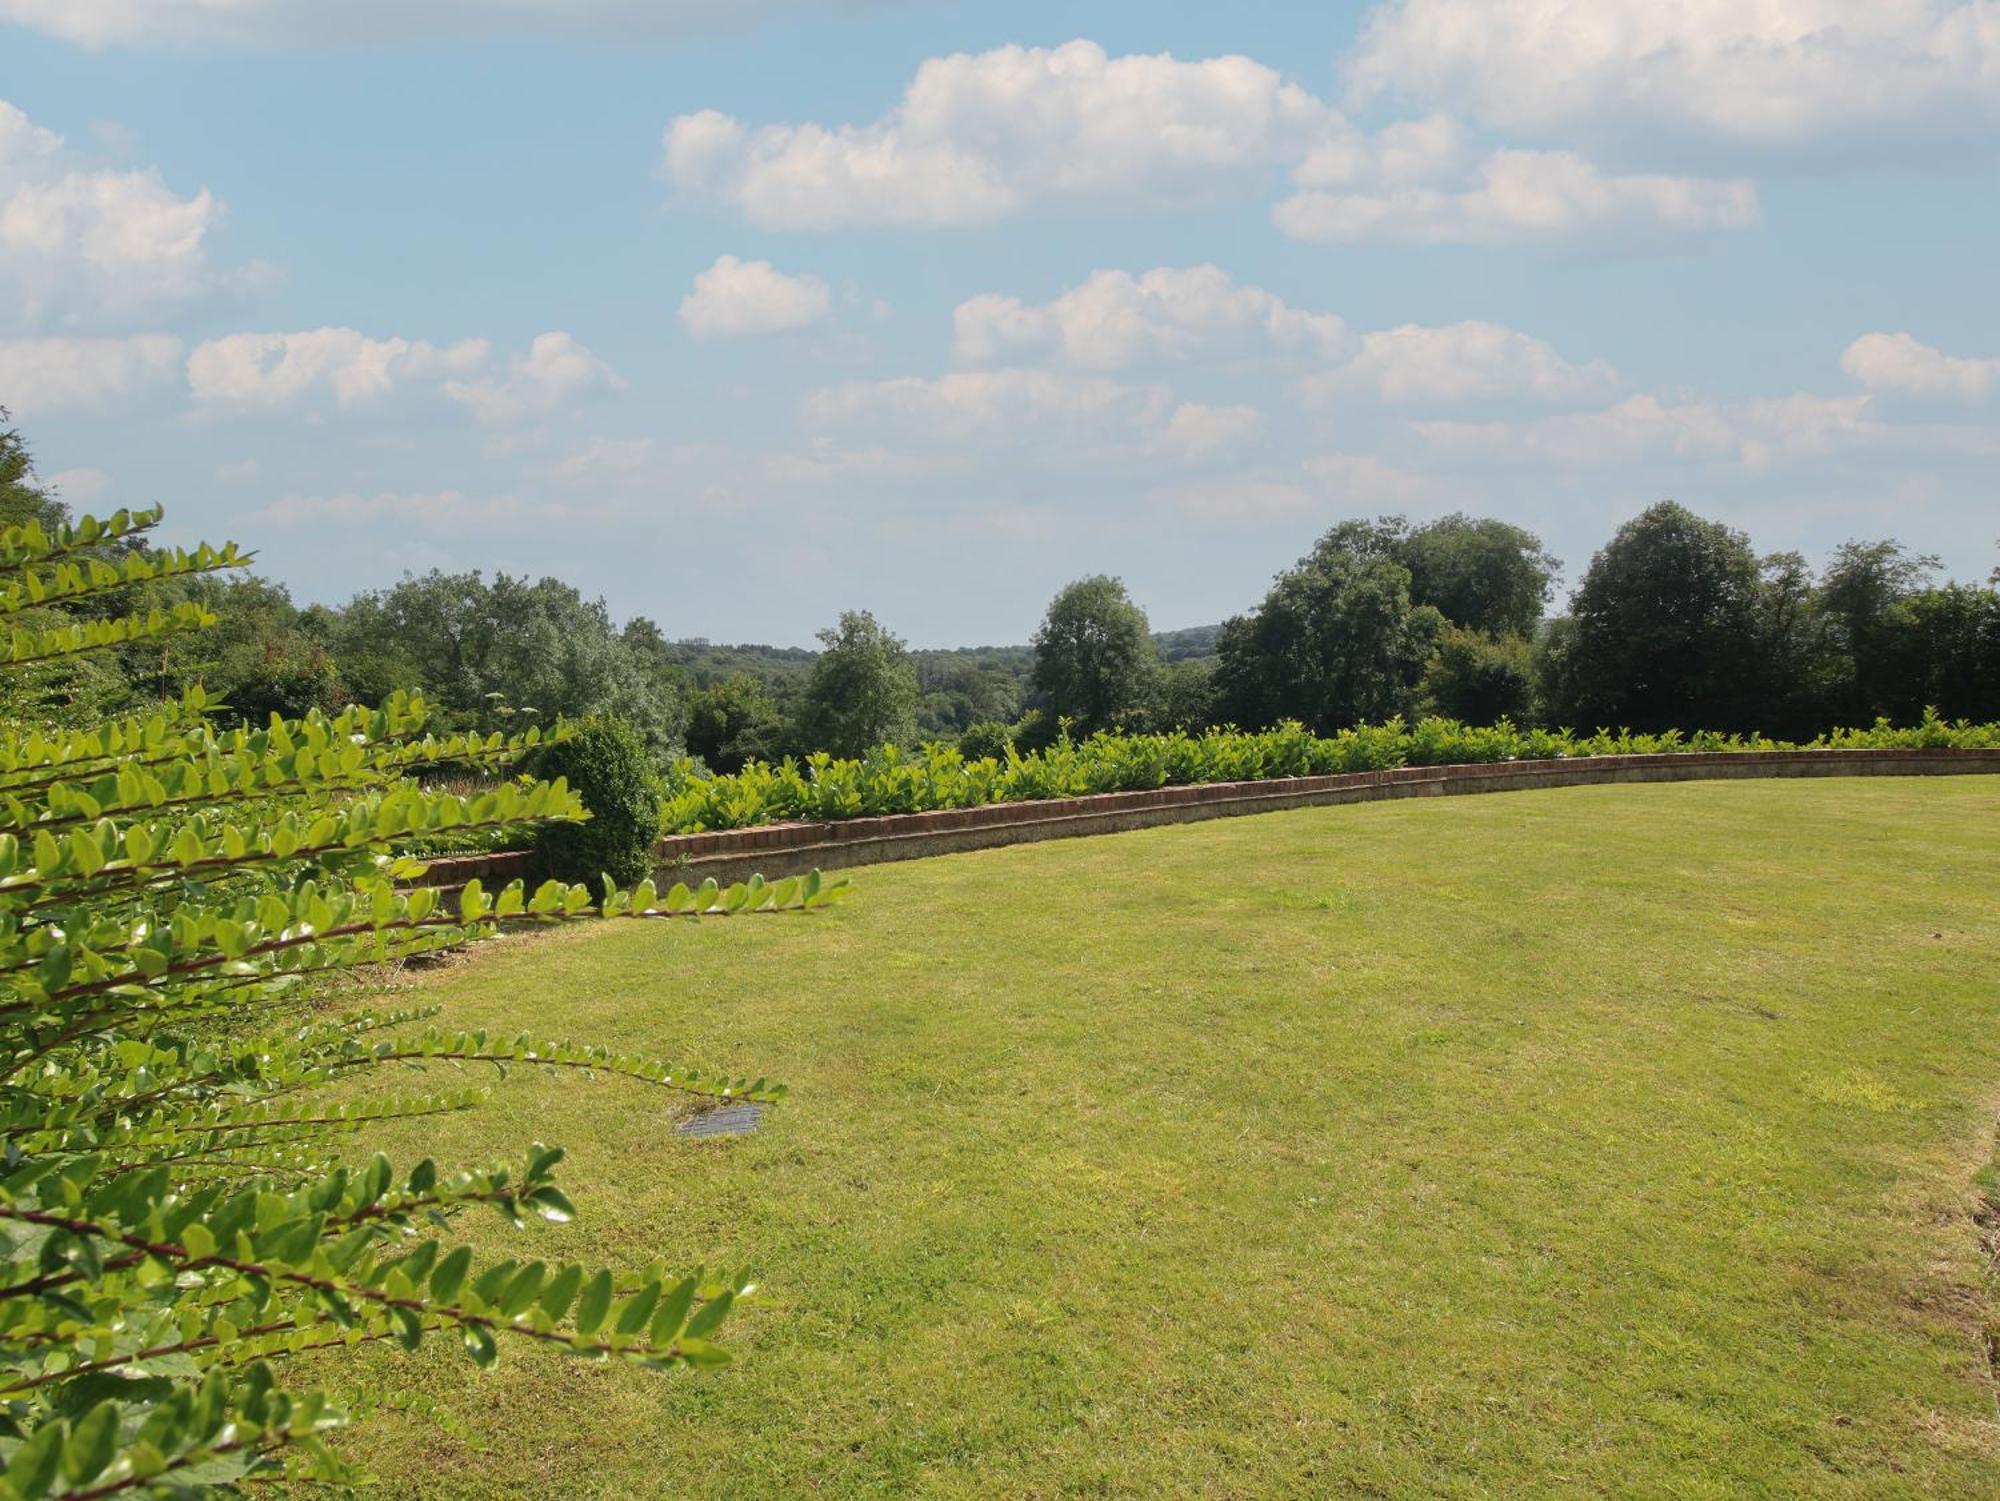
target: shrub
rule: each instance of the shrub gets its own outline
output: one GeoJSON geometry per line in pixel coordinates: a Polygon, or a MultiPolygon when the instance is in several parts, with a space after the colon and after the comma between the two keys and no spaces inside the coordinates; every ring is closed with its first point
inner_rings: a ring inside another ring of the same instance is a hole
{"type": "Polygon", "coordinates": [[[595,886],[606,878],[619,887],[633,884],[651,875],[654,844],[660,832],[660,791],[644,746],[629,725],[617,718],[603,717],[585,722],[566,738],[539,746],[524,759],[523,770],[538,781],[563,781],[580,800],[588,816],[584,821],[553,821],[540,828],[535,844],[549,878],[595,886]]]}
{"type": "Polygon", "coordinates": [[[970,725],[961,734],[958,741],[958,752],[967,762],[988,758],[1003,760],[1014,743],[1013,727],[1003,721],[985,720],[970,725]]]}
{"type": "MultiPolygon", "coordinates": [[[[784,820],[829,820],[1192,784],[1388,769],[1398,767],[1605,755],[1790,748],[1791,743],[1715,732],[1640,734],[1518,728],[1508,720],[1481,727],[1438,716],[1410,724],[1398,719],[1320,737],[1293,721],[1259,733],[1223,729],[1150,735],[1102,733],[1077,742],[1062,734],[1043,751],[1024,751],[1018,732],[1005,758],[968,758],[960,749],[932,744],[916,754],[887,745],[856,761],[819,753],[805,761],[750,765],[738,776],[696,777],[683,768],[670,775],[660,818],[671,833],[746,827],[784,820]]],[[[1881,721],[1869,729],[1835,731],[1808,744],[1836,748],[2000,747],[2000,724],[1946,722],[1929,713],[1920,725],[1902,729],[1881,721]]]]}
{"type": "MultiPolygon", "coordinates": [[[[530,894],[518,881],[494,896],[471,882],[449,909],[398,844],[581,816],[576,794],[550,783],[505,783],[468,796],[422,790],[408,774],[441,761],[493,772],[516,762],[540,736],[426,735],[420,700],[223,730],[198,689],[159,710],[80,730],[0,724],[0,1253],[0,1496],[189,1496],[248,1482],[355,1479],[321,1441],[348,1414],[412,1403],[395,1391],[339,1389],[343,1350],[444,1337],[484,1366],[508,1340],[660,1368],[725,1360],[710,1338],[746,1285],[742,1277],[485,1258],[449,1241],[481,1204],[516,1226],[573,1215],[554,1173],[563,1152],[536,1144],[510,1164],[464,1170],[352,1160],[339,1139],[371,1120],[441,1114],[478,1103],[472,1092],[330,1100],[316,1088],[378,1067],[481,1062],[594,1075],[697,1098],[775,1098],[776,1088],[566,1044],[421,1029],[426,1012],[303,1015],[287,1001],[315,976],[463,944],[509,925],[582,918],[594,893],[552,881],[530,894]],[[335,1390],[285,1387],[276,1373],[303,1351],[321,1351],[335,1390]]],[[[104,543],[129,544],[160,520],[158,510],[45,529],[38,521],[0,531],[0,615],[17,615],[26,601],[99,603],[116,588],[241,566],[235,549],[133,550],[119,567],[103,562],[104,543]]],[[[196,607],[93,617],[0,635],[0,668],[18,670],[203,627],[212,617],[196,607]]],[[[833,893],[812,878],[602,895],[605,919],[761,912],[820,905],[833,893]]]]}

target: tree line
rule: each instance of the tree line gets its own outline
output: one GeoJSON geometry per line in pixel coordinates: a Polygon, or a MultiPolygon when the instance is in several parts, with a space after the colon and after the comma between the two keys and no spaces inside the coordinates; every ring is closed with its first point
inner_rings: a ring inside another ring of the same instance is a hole
{"type": "MultiPolygon", "coordinates": [[[[880,744],[952,740],[975,756],[1039,748],[1062,731],[1260,728],[1295,719],[1316,732],[1435,713],[1470,722],[1655,731],[1699,728],[1805,739],[1834,726],[1917,720],[1928,706],[1949,717],[2000,720],[2000,571],[1980,586],[1939,579],[1940,563],[1891,540],[1846,542],[1817,571],[1798,553],[1758,554],[1744,533],[1664,501],[1623,525],[1590,562],[1563,610],[1551,613],[1562,565],[1529,530],[1496,519],[1455,514],[1417,525],[1397,516],[1340,522],[1276,578],[1259,604],[1218,626],[1157,634],[1119,579],[1092,575],[1059,591],[1027,646],[915,652],[867,611],[849,611],[819,634],[819,651],[669,640],[651,619],[614,620],[604,603],[559,580],[435,570],[355,595],[345,606],[296,605],[282,586],[254,574],[186,579],[165,591],[215,611],[217,629],[101,654],[10,687],[6,714],[88,720],[168,697],[199,681],[246,721],[380,702],[397,688],[421,688],[450,728],[487,729],[594,716],[623,719],[658,763],[692,753],[716,771],[820,751],[857,756],[880,744]]],[[[0,431],[0,523],[61,519],[63,502],[38,484],[20,436],[0,431]]],[[[77,607],[114,615],[128,605],[115,591],[77,607]]]]}

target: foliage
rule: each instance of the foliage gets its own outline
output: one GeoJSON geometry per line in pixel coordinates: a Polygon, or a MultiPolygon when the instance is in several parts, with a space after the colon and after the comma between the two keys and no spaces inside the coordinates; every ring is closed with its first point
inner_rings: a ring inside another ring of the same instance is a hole
{"type": "Polygon", "coordinates": [[[1146,615],[1130,598],[1121,580],[1096,574],[1067,585],[1055,597],[1032,641],[1036,659],[1032,682],[1056,716],[1069,718],[1086,733],[1119,727],[1135,716],[1153,695],[1159,661],[1146,615]]]}
{"type": "Polygon", "coordinates": [[[1517,635],[1494,637],[1480,631],[1451,626],[1441,632],[1421,684],[1423,707],[1428,713],[1475,723],[1532,722],[1535,716],[1534,652],[1530,642],[1517,635]]]}
{"type": "Polygon", "coordinates": [[[657,758],[679,749],[686,721],[677,671],[652,623],[638,619],[615,632],[605,605],[561,581],[496,574],[489,583],[479,572],[448,574],[435,571],[356,598],[329,626],[336,656],[366,673],[372,686],[421,687],[459,724],[491,729],[494,702],[510,706],[518,722],[542,724],[593,714],[616,714],[631,723],[657,758]]]}
{"type": "Polygon", "coordinates": [[[1148,717],[1154,729],[1197,732],[1212,724],[1216,716],[1215,663],[1213,659],[1189,657],[1169,662],[1163,666],[1157,678],[1154,698],[1148,717]]]}
{"type": "Polygon", "coordinates": [[[1240,723],[1262,726],[1295,717],[1319,733],[1414,712],[1422,672],[1445,621],[1433,606],[1412,604],[1409,568],[1397,557],[1403,534],[1397,525],[1348,522],[1331,529],[1295,567],[1280,575],[1255,612],[1226,621],[1218,640],[1219,663],[1215,680],[1220,715],[1240,723]]]}
{"type": "Polygon", "coordinates": [[[1755,723],[1765,684],[1759,681],[1759,563],[1742,533],[1701,518],[1674,502],[1662,502],[1626,524],[1593,560],[1571,603],[1572,626],[1551,674],[1552,716],[1561,721],[1627,725],[1649,732],[1692,723],[1744,728],[1755,723]]]}
{"type": "Polygon", "coordinates": [[[804,741],[837,755],[858,755],[879,743],[907,741],[914,734],[914,716],[918,693],[916,677],[903,642],[885,630],[869,612],[844,612],[836,625],[818,633],[824,650],[812,666],[804,691],[799,727],[804,741]]]}
{"type": "Polygon", "coordinates": [[[1453,625],[1492,636],[1531,636],[1538,627],[1561,565],[1531,532],[1503,521],[1454,513],[1411,530],[1398,543],[1394,552],[1411,572],[1410,592],[1414,604],[1434,606],[1453,625]]]}
{"type": "Polygon", "coordinates": [[[547,741],[530,751],[523,764],[525,773],[536,780],[563,783],[578,797],[588,817],[583,821],[553,820],[539,827],[534,844],[549,878],[592,885],[605,880],[616,886],[630,886],[652,874],[652,851],[659,832],[659,788],[645,747],[625,721],[606,717],[581,722],[570,734],[547,741]]]}
{"type": "Polygon", "coordinates": [[[968,761],[1004,758],[1014,743],[1013,726],[1000,721],[988,720],[971,724],[959,737],[957,748],[961,757],[968,761]]]}
{"type": "MultiPolygon", "coordinates": [[[[0,1495],[188,1494],[246,1478],[347,1478],[321,1437],[346,1407],[365,1415],[382,1397],[284,1387],[275,1373],[300,1352],[448,1339],[485,1365],[507,1339],[653,1366],[710,1364],[725,1358],[710,1337],[747,1285],[740,1276],[501,1260],[483,1265],[449,1239],[481,1204],[514,1225],[573,1213],[553,1173],[563,1153],[538,1145],[510,1164],[455,1172],[426,1159],[399,1173],[384,1159],[338,1166],[340,1138],[370,1122],[451,1114],[478,1101],[465,1089],[413,1096],[327,1099],[319,1087],[388,1066],[490,1065],[600,1075],[693,1100],[777,1096],[777,1087],[557,1042],[423,1029],[427,1012],[301,1016],[291,1001],[315,977],[454,947],[507,927],[601,916],[624,920],[817,908],[836,893],[814,877],[728,889],[594,891],[553,881],[490,894],[473,881],[451,902],[412,882],[424,867],[396,850],[410,841],[577,819],[583,804],[562,782],[504,782],[470,796],[423,789],[409,774],[443,761],[498,773],[553,735],[428,734],[420,698],[229,729],[194,688],[180,701],[89,728],[0,725],[0,1315],[0,1495]]],[[[17,615],[57,595],[74,601],[241,566],[236,549],[126,548],[159,521],[158,510],[46,527],[35,517],[0,534],[0,610],[17,615]]],[[[209,618],[191,603],[12,637],[16,663],[169,640],[209,618]]]]}
{"type": "Polygon", "coordinates": [[[734,773],[750,760],[773,760],[784,752],[787,732],[781,712],[763,683],[745,673],[735,673],[696,691],[690,699],[686,742],[687,750],[717,772],[734,773]]]}
{"type": "MultiPolygon", "coordinates": [[[[660,817],[668,834],[734,828],[795,820],[831,820],[1184,785],[1390,769],[1395,767],[1592,756],[1787,749],[1792,743],[1722,732],[1592,733],[1517,727],[1504,721],[1483,727],[1431,716],[1409,724],[1399,719],[1318,736],[1293,720],[1259,733],[1224,729],[1156,734],[1102,733],[1077,742],[1064,735],[1043,751],[1025,753],[1011,742],[1000,756],[971,757],[952,745],[930,744],[913,751],[887,744],[856,760],[816,753],[801,762],[753,763],[735,776],[702,777],[684,763],[670,774],[660,817]]],[[[1836,731],[1809,744],[1834,748],[2000,747],[2000,724],[1949,723],[1929,715],[1916,725],[1836,731]]]]}

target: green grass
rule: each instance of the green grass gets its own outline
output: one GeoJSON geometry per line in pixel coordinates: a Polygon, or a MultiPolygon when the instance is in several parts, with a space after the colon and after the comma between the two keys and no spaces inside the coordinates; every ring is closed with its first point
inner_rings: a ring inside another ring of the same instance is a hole
{"type": "Polygon", "coordinates": [[[414,1380],[491,1439],[483,1455],[421,1426],[377,1427],[353,1445],[401,1496],[756,1496],[1980,1496],[2000,1493],[2000,1422],[1981,1340],[1986,1272],[1970,1211],[2000,1110],[2000,777],[1610,787],[1314,809],[864,870],[855,901],[818,919],[632,925],[505,943],[419,987],[453,1023],[560,1033],[789,1080],[794,1094],[747,1140],[676,1141],[668,1102],[631,1086],[513,1077],[481,1114],[391,1129],[376,1139],[399,1159],[489,1157],[538,1137],[565,1144],[578,1224],[520,1235],[482,1223],[479,1241],[514,1253],[753,1262],[767,1291],[729,1325],[738,1364],[716,1375],[651,1375],[518,1351],[488,1375],[449,1352],[379,1359],[384,1379],[414,1380]]]}

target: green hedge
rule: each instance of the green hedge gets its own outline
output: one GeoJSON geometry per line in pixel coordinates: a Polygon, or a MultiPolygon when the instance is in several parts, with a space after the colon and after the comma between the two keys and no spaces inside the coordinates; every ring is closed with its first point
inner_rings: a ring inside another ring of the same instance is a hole
{"type": "MultiPolygon", "coordinates": [[[[1318,738],[1294,722],[1257,733],[1230,730],[1144,735],[1101,733],[1079,743],[1064,739],[1040,752],[968,760],[957,748],[935,743],[913,751],[886,745],[859,761],[822,754],[778,764],[752,763],[735,775],[706,776],[691,762],[678,763],[669,773],[659,821],[667,834],[729,829],[796,820],[828,820],[1216,782],[1256,780],[1418,766],[1625,754],[1792,749],[1799,743],[1707,732],[1648,735],[1604,731],[1582,736],[1567,730],[1523,730],[1505,722],[1481,728],[1441,718],[1426,718],[1411,726],[1397,720],[1318,738]]],[[[2000,724],[1951,723],[1928,715],[1920,725],[1898,728],[1883,721],[1866,730],[1838,730],[1805,744],[1821,748],[2000,747],[2000,724]]]]}

